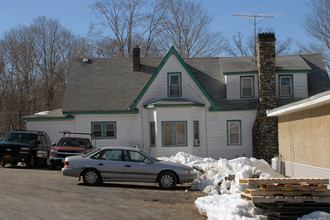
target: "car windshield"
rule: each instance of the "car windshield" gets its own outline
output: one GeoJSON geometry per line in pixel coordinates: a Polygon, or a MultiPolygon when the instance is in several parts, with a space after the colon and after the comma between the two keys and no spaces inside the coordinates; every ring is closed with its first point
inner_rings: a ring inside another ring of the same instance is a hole
{"type": "Polygon", "coordinates": [[[160,160],[153,156],[149,154],[142,150],[141,151],[142,153],[156,162],[159,162],[160,160]]]}
{"type": "Polygon", "coordinates": [[[11,142],[28,143],[35,143],[37,139],[37,135],[36,134],[26,133],[10,133],[6,135],[3,140],[5,142],[11,142]]]}
{"type": "Polygon", "coordinates": [[[57,145],[58,146],[63,146],[80,147],[86,147],[87,145],[87,141],[86,139],[76,138],[63,138],[61,139],[60,139],[57,145]]]}

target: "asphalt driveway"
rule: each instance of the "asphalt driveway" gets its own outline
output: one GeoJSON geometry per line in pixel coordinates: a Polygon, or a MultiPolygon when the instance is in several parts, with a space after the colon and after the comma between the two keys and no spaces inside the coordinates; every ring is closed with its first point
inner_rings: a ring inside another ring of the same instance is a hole
{"type": "Polygon", "coordinates": [[[63,176],[60,171],[56,170],[38,169],[28,169],[20,167],[9,168],[0,168],[0,178],[1,182],[0,191],[0,219],[110,219],[178,219],[182,220],[199,219],[205,219],[207,218],[199,214],[197,209],[194,204],[197,197],[205,196],[204,192],[190,191],[188,186],[178,186],[176,189],[168,191],[160,190],[155,184],[125,183],[105,183],[101,186],[91,187],[83,185],[81,180],[79,183],[77,178],[63,176]]]}

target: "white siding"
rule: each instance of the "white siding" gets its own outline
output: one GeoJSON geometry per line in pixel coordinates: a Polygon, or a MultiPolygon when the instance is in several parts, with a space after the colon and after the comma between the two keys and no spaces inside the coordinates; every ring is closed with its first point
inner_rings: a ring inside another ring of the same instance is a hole
{"type": "Polygon", "coordinates": [[[240,95],[241,90],[240,86],[240,80],[242,76],[254,76],[254,97],[252,98],[257,98],[258,96],[258,78],[257,74],[244,74],[240,75],[226,75],[226,90],[227,98],[228,100],[239,99],[243,99],[245,98],[241,98],[241,93],[240,95]]]}
{"type": "Polygon", "coordinates": [[[308,80],[307,73],[287,73],[283,74],[277,74],[276,81],[276,94],[279,95],[279,76],[283,75],[286,76],[292,75],[293,83],[293,92],[294,98],[307,98],[308,96],[308,80]]]}
{"type": "Polygon", "coordinates": [[[98,148],[106,146],[130,146],[137,145],[142,146],[142,137],[141,133],[142,128],[140,118],[139,120],[139,115],[121,114],[99,114],[94,115],[75,115],[75,132],[92,132],[91,123],[94,122],[103,122],[112,121],[116,122],[116,139],[99,139],[93,140],[93,144],[98,148]]]}
{"type": "Polygon", "coordinates": [[[142,104],[150,101],[157,100],[168,97],[168,92],[167,88],[168,84],[167,78],[169,72],[181,72],[182,93],[182,97],[194,101],[204,103],[206,99],[198,87],[192,79],[185,69],[174,55],[171,55],[150,86],[148,90],[141,99],[137,108],[141,109],[142,104]]]}
{"type": "Polygon", "coordinates": [[[307,73],[295,73],[294,75],[293,73],[294,93],[295,98],[307,98],[308,96],[308,86],[307,73]]]}
{"type": "Polygon", "coordinates": [[[48,120],[46,121],[27,121],[26,124],[26,129],[28,130],[32,130],[45,131],[49,136],[52,142],[52,143],[56,143],[63,135],[62,133],[58,133],[65,130],[74,131],[74,120],[48,120]]]}
{"type": "MultiPolygon", "coordinates": [[[[326,178],[330,179],[330,169],[323,168],[319,167],[306,165],[304,164],[294,163],[287,161],[282,161],[282,170],[285,172],[282,174],[288,177],[299,178],[307,177],[305,178],[326,178]]],[[[330,189],[330,185],[329,184],[328,189],[330,189]]]]}
{"type": "Polygon", "coordinates": [[[256,111],[231,111],[208,113],[207,130],[207,145],[208,143],[207,151],[209,156],[213,158],[229,158],[229,159],[243,156],[252,157],[252,129],[255,119],[256,115],[256,111]],[[242,144],[237,146],[228,146],[227,141],[227,120],[241,120],[241,126],[242,144]]]}

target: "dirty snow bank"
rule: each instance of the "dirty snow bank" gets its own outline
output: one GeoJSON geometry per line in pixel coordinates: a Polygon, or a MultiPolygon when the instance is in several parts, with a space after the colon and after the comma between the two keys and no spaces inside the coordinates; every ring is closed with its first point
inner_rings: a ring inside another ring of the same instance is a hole
{"type": "MultiPolygon", "coordinates": [[[[163,157],[158,159],[162,160],[181,163],[195,168],[199,170],[198,178],[193,183],[192,190],[200,190],[208,194],[208,196],[198,198],[195,203],[200,213],[207,216],[209,220],[250,220],[254,219],[261,220],[268,218],[260,213],[261,209],[256,209],[254,205],[240,198],[240,193],[244,192],[244,188],[251,188],[251,186],[241,185],[238,183],[240,178],[283,178],[283,176],[276,172],[266,161],[253,158],[242,157],[230,160],[222,159],[217,160],[210,158],[203,158],[194,156],[183,152],[180,152],[169,158],[163,157]]],[[[323,220],[330,219],[330,214],[323,212],[314,212],[299,219],[301,220],[323,220]]]]}
{"type": "Polygon", "coordinates": [[[240,193],[244,192],[244,189],[252,186],[242,185],[238,183],[240,178],[279,178],[283,177],[270,167],[268,163],[263,160],[252,158],[243,157],[230,160],[222,159],[217,160],[210,158],[203,158],[194,156],[183,152],[179,152],[174,156],[167,158],[158,158],[165,161],[178,162],[193,167],[194,167],[200,171],[197,179],[193,183],[192,190],[201,190],[209,195],[207,196],[198,198],[195,203],[200,213],[206,215],[210,220],[223,219],[240,219],[244,220],[249,219],[266,219],[266,217],[257,212],[253,204],[241,199],[240,198],[240,193]]]}

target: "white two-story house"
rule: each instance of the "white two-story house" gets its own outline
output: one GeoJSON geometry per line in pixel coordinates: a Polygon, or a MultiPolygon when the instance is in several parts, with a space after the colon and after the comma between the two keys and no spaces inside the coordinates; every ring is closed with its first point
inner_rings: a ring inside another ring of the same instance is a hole
{"type": "MultiPolygon", "coordinates": [[[[140,57],[139,48],[134,47],[133,58],[77,58],[72,60],[63,107],[59,109],[24,117],[27,122],[27,129],[47,131],[54,143],[61,137],[60,131],[66,130],[93,133],[93,141],[98,148],[104,146],[131,146],[136,145],[156,156],[171,156],[181,151],[198,156],[218,158],[233,158],[243,156],[253,156],[253,128],[260,105],[258,66],[254,57],[226,57],[182,58],[173,46],[167,53],[165,57],[140,57]]],[[[278,56],[275,61],[276,69],[273,73],[275,77],[277,102],[281,105],[310,96],[322,91],[330,89],[328,79],[324,79],[325,69],[320,54],[278,56]]]]}

